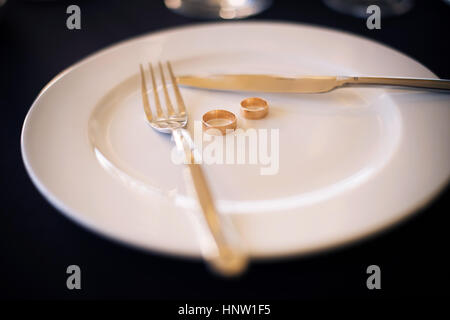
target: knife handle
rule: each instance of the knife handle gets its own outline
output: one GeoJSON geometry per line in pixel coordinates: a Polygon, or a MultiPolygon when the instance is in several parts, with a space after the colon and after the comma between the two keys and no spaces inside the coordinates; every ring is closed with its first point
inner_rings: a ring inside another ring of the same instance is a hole
{"type": "Polygon", "coordinates": [[[342,84],[349,85],[388,85],[409,87],[433,89],[450,90],[450,80],[442,79],[428,79],[406,78],[382,77],[349,77],[344,80],[342,84]]]}

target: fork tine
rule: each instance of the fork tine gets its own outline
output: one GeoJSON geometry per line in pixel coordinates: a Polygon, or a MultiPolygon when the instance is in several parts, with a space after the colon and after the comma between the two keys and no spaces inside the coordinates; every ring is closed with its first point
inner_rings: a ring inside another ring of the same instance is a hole
{"type": "Polygon", "coordinates": [[[171,62],[167,61],[167,64],[170,76],[174,89],[175,95],[177,102],[179,113],[180,116],[184,116],[186,112],[185,111],[185,105],[182,97],[175,77],[170,63],[171,62]]]}
{"type": "Polygon", "coordinates": [[[160,118],[164,118],[164,114],[162,109],[156,85],[156,81],[153,68],[151,63],[149,63],[149,67],[151,75],[152,81],[153,90],[155,103],[157,112],[157,117],[160,118]]]}
{"type": "Polygon", "coordinates": [[[143,68],[142,64],[140,64],[141,84],[141,92],[143,105],[146,116],[148,120],[148,121],[152,121],[152,113],[150,108],[148,96],[147,91],[146,82],[143,68]]]}
{"type": "Polygon", "coordinates": [[[159,68],[161,76],[161,80],[163,85],[163,89],[165,98],[166,106],[168,113],[169,117],[175,115],[175,114],[170,98],[167,88],[165,79],[164,72],[160,61],[159,64],[159,68]]]}

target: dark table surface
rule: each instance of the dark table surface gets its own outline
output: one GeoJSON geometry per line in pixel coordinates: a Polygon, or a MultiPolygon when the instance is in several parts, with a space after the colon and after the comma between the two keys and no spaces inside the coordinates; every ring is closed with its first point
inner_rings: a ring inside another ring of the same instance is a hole
{"type": "MultiPolygon", "coordinates": [[[[22,1],[9,0],[0,10],[0,99],[2,123],[1,130],[2,154],[1,159],[2,181],[0,225],[0,298],[54,298],[75,299],[94,298],[179,299],[259,299],[340,298],[344,297],[363,298],[403,297],[441,295],[448,287],[449,273],[444,262],[447,254],[445,217],[449,203],[446,191],[412,218],[374,237],[350,246],[313,256],[268,262],[255,262],[248,273],[240,278],[228,280],[216,277],[209,273],[201,262],[184,260],[135,250],[106,240],[80,227],[60,214],[38,192],[25,172],[20,153],[20,130],[27,111],[40,89],[60,71],[97,50],[129,37],[166,28],[202,22],[174,14],[165,8],[162,1],[148,0],[73,1],[82,8],[82,30],[71,31],[66,28],[66,8],[72,1],[22,1]],[[69,291],[66,287],[66,266],[78,264],[82,270],[82,290],[69,291]],[[366,267],[372,264],[380,265],[382,273],[382,289],[377,291],[366,289],[366,267]]],[[[378,41],[399,50],[422,63],[442,78],[450,78],[450,50],[449,45],[450,7],[442,1],[418,1],[413,10],[402,16],[382,19],[382,30],[368,30],[363,20],[340,14],[327,8],[319,1],[276,1],[269,10],[251,20],[279,20],[325,26],[358,34],[378,41]]]]}

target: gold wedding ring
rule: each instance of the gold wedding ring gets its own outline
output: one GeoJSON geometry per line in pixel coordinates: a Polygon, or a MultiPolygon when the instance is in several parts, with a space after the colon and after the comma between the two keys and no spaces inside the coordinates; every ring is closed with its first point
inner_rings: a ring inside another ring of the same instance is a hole
{"type": "Polygon", "coordinates": [[[206,131],[211,131],[209,133],[215,134],[216,132],[222,135],[226,134],[228,130],[235,130],[237,125],[237,119],[235,115],[231,112],[224,110],[213,110],[204,114],[202,118],[203,130],[206,131]],[[217,129],[215,130],[211,130],[209,129],[217,129]]]}
{"type": "Polygon", "coordinates": [[[268,102],[263,99],[255,97],[251,97],[253,98],[248,98],[241,101],[241,114],[244,118],[251,119],[261,119],[265,117],[268,113],[268,102]]]}

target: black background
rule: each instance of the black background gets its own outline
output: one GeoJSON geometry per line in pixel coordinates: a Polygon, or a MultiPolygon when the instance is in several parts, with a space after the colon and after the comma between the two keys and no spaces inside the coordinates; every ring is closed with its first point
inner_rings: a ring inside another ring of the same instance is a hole
{"type": "MultiPolygon", "coordinates": [[[[0,227],[0,297],[10,299],[174,299],[182,301],[197,299],[252,299],[258,301],[278,299],[343,298],[400,298],[443,295],[449,283],[449,270],[446,262],[448,233],[444,220],[449,202],[444,192],[426,208],[405,222],[372,238],[351,246],[313,256],[268,262],[255,262],[248,273],[237,279],[225,280],[210,274],[201,262],[184,260],[143,252],[113,243],[83,229],[60,214],[38,193],[25,172],[20,153],[20,130],[27,111],[42,87],[58,73],[80,59],[106,46],[129,37],[170,27],[203,22],[174,14],[165,8],[162,0],[56,1],[9,1],[0,10],[0,67],[1,164],[2,176],[0,227]],[[69,291],[66,287],[66,267],[72,264],[78,264],[82,270],[82,290],[69,291]],[[372,264],[380,265],[382,272],[382,290],[370,291],[366,288],[366,267],[372,264]],[[71,31],[66,28],[66,9],[69,4],[79,4],[82,14],[82,30],[71,31]]],[[[401,51],[422,63],[442,78],[450,78],[450,51],[449,47],[450,7],[442,1],[418,1],[413,10],[400,17],[382,19],[382,30],[368,30],[363,20],[340,14],[325,7],[321,1],[276,1],[268,11],[250,20],[280,20],[319,25],[347,31],[374,39],[401,51]]]]}

